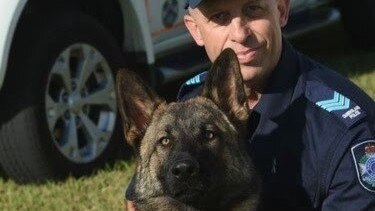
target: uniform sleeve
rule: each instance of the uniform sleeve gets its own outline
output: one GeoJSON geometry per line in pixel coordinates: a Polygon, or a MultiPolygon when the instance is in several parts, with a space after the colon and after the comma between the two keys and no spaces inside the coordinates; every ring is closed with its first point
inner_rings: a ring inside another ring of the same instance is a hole
{"type": "Polygon", "coordinates": [[[202,72],[192,78],[191,78],[184,83],[183,83],[178,92],[177,97],[177,101],[185,101],[196,96],[200,94],[203,88],[203,85],[207,76],[208,72],[207,71],[203,71],[205,72],[202,72]]]}
{"type": "Polygon", "coordinates": [[[364,146],[358,145],[363,142],[353,144],[348,150],[346,150],[335,170],[328,189],[326,193],[327,194],[322,205],[322,210],[325,211],[337,210],[344,211],[375,211],[375,193],[371,186],[375,184],[375,179],[374,175],[366,175],[366,171],[375,170],[373,165],[364,165],[372,156],[366,156],[365,150],[366,145],[364,145],[370,141],[363,141],[364,146]],[[358,154],[358,159],[355,158],[353,150],[353,146],[359,146],[360,152],[363,154],[358,154]],[[365,185],[360,179],[368,179],[365,185]]]}

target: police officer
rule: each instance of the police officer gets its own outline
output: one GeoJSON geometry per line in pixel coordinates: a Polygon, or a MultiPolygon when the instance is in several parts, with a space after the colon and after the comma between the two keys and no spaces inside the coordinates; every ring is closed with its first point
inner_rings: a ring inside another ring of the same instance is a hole
{"type": "MultiPolygon", "coordinates": [[[[287,23],[289,11],[289,0],[186,0],[187,12],[184,18],[185,24],[197,44],[204,47],[210,60],[214,61],[223,49],[232,48],[236,53],[239,60],[248,98],[248,104],[252,111],[249,124],[249,138],[247,147],[256,167],[263,179],[263,210],[375,210],[375,102],[357,87],[344,77],[308,58],[294,49],[282,36],[281,29],[287,23]]],[[[185,100],[200,94],[206,73],[202,73],[189,80],[180,88],[178,100],[185,100]]]]}

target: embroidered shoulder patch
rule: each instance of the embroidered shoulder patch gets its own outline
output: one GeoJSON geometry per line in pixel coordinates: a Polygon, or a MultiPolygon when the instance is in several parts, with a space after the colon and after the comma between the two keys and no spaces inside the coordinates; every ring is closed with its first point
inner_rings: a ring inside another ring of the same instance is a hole
{"type": "Polygon", "coordinates": [[[207,76],[208,71],[205,71],[201,73],[188,80],[181,86],[177,95],[177,100],[179,100],[180,101],[186,94],[190,92],[195,88],[199,86],[204,83],[205,80],[207,76]]]}
{"type": "Polygon", "coordinates": [[[345,125],[349,127],[353,125],[367,115],[363,109],[353,101],[342,94],[338,92],[333,90],[321,83],[314,81],[308,81],[306,87],[306,97],[311,101],[317,106],[335,115],[343,121],[345,125]]]}
{"type": "Polygon", "coordinates": [[[206,78],[207,72],[205,72],[207,71],[203,72],[186,81],[185,84],[188,85],[196,85],[204,82],[205,78],[206,78]]]}
{"type": "Polygon", "coordinates": [[[361,185],[367,190],[371,192],[375,193],[375,139],[373,140],[368,140],[360,143],[352,147],[351,150],[353,158],[357,173],[358,179],[361,185]]]}

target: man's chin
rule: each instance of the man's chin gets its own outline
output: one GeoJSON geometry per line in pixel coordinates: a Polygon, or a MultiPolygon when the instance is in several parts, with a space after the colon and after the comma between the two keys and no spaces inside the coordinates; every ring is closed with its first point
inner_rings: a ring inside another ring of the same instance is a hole
{"type": "Polygon", "coordinates": [[[258,74],[261,70],[261,68],[260,67],[248,66],[242,66],[241,64],[241,72],[243,79],[245,82],[254,80],[258,74]]]}

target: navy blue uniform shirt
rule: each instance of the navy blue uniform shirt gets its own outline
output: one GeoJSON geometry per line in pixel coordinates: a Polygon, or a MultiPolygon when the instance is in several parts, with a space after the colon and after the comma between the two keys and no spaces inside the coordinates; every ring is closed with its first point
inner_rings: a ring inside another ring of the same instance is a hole
{"type": "MultiPolygon", "coordinates": [[[[368,210],[375,210],[375,102],[347,79],[296,51],[288,42],[284,40],[281,58],[276,68],[268,81],[268,85],[258,103],[254,108],[250,118],[250,124],[252,136],[248,141],[248,149],[257,169],[261,174],[264,182],[266,210],[337,210],[341,211],[368,210]]],[[[178,97],[182,101],[197,95],[201,92],[206,75],[206,71],[187,81],[181,88],[178,97]]]]}

